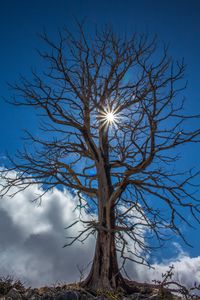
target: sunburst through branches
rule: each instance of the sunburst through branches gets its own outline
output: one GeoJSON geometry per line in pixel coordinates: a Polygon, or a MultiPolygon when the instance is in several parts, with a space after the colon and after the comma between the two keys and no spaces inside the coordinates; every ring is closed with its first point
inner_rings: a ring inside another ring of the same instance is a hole
{"type": "Polygon", "coordinates": [[[108,127],[109,126],[117,126],[117,125],[119,122],[119,117],[117,113],[117,110],[115,109],[114,109],[109,108],[105,109],[99,113],[99,118],[98,118],[101,123],[102,128],[104,126],[108,127]]]}

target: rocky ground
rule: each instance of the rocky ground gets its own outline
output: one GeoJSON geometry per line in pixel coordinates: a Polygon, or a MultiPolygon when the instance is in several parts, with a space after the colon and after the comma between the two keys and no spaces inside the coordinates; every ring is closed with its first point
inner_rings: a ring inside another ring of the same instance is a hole
{"type": "Polygon", "coordinates": [[[61,285],[49,287],[33,288],[25,288],[23,284],[19,281],[15,281],[10,278],[4,278],[0,280],[0,300],[148,300],[146,299],[156,300],[167,299],[165,300],[196,299],[200,299],[199,297],[179,297],[174,295],[170,292],[165,289],[161,289],[159,286],[157,287],[145,284],[139,284],[136,288],[138,291],[130,295],[126,295],[122,292],[118,291],[115,292],[99,290],[97,291],[90,291],[82,288],[77,284],[61,285]]]}

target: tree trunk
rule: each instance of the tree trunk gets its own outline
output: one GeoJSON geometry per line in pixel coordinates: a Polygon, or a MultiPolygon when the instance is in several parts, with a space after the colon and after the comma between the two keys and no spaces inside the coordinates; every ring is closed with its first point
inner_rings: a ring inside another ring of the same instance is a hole
{"type": "Polygon", "coordinates": [[[83,283],[83,285],[94,290],[99,289],[105,289],[110,290],[115,289],[120,286],[124,286],[124,281],[119,269],[116,250],[115,241],[115,234],[113,229],[115,228],[115,214],[114,207],[112,203],[110,203],[110,197],[113,191],[110,174],[109,164],[108,137],[108,129],[105,127],[100,130],[100,150],[99,160],[97,164],[97,171],[99,184],[98,189],[98,217],[97,236],[95,252],[91,269],[89,275],[83,283]]]}
{"type": "Polygon", "coordinates": [[[107,232],[100,230],[99,232],[98,230],[95,252],[92,267],[90,272],[85,282],[85,285],[94,289],[102,288],[105,289],[114,289],[118,287],[121,276],[118,266],[116,251],[115,247],[114,236],[107,232]]]}
{"type": "Polygon", "coordinates": [[[109,219],[104,207],[104,216],[103,221],[99,227],[97,235],[96,245],[94,257],[92,266],[90,272],[88,276],[84,282],[84,285],[95,290],[98,289],[106,289],[111,290],[123,285],[123,279],[120,273],[118,265],[116,249],[115,245],[115,241],[114,232],[108,229],[114,228],[115,219],[114,215],[114,211],[111,211],[109,219]]]}

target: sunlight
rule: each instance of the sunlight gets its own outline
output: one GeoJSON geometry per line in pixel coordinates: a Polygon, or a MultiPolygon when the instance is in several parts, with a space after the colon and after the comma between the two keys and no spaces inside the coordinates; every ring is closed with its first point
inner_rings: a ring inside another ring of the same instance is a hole
{"type": "Polygon", "coordinates": [[[108,113],[107,113],[106,117],[108,122],[110,123],[114,122],[115,116],[113,113],[114,112],[110,112],[108,113]]]}
{"type": "Polygon", "coordinates": [[[117,110],[114,110],[109,107],[110,108],[105,109],[105,110],[100,112],[98,118],[101,122],[101,126],[107,126],[105,127],[112,126],[116,126],[119,120],[118,119],[119,115],[118,117],[117,110]]]}

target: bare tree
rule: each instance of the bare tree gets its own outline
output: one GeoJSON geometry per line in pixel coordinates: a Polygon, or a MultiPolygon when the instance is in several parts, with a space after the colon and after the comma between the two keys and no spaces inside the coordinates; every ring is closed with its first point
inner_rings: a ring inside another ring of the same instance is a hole
{"type": "Polygon", "coordinates": [[[59,185],[77,191],[79,198],[79,208],[84,208],[97,213],[97,218],[90,221],[79,220],[84,224],[84,230],[71,240],[68,245],[78,241],[84,241],[91,233],[96,235],[96,246],[92,266],[88,276],[82,283],[86,286],[96,288],[111,288],[122,287],[128,290],[128,280],[124,279],[117,257],[117,251],[125,263],[129,259],[138,263],[146,264],[145,251],[149,250],[148,242],[144,242],[144,229],[148,233],[147,237],[156,236],[161,245],[165,238],[166,229],[185,238],[179,228],[179,221],[188,222],[182,209],[187,210],[198,222],[199,204],[189,186],[197,173],[192,171],[174,172],[174,163],[178,158],[176,148],[185,144],[199,142],[200,129],[192,129],[189,120],[199,118],[182,113],[184,101],[181,94],[185,87],[182,83],[185,67],[183,62],[174,62],[168,54],[167,46],[160,47],[156,38],[135,34],[130,37],[117,36],[109,26],[97,31],[91,37],[86,34],[83,26],[79,25],[78,33],[74,35],[66,29],[59,33],[58,42],[53,42],[45,33],[41,36],[48,46],[49,51],[39,53],[46,63],[45,73],[32,72],[32,80],[21,77],[18,83],[11,85],[16,94],[11,102],[17,106],[31,106],[39,110],[43,120],[39,138],[27,132],[29,139],[33,142],[31,146],[18,153],[15,160],[10,159],[12,167],[0,173],[3,179],[1,195],[9,194],[13,196],[13,186],[18,192],[34,184],[40,184],[45,192],[59,185]],[[10,176],[12,170],[17,171],[16,176],[10,176]],[[130,240],[134,246],[130,248],[130,240]]]}

